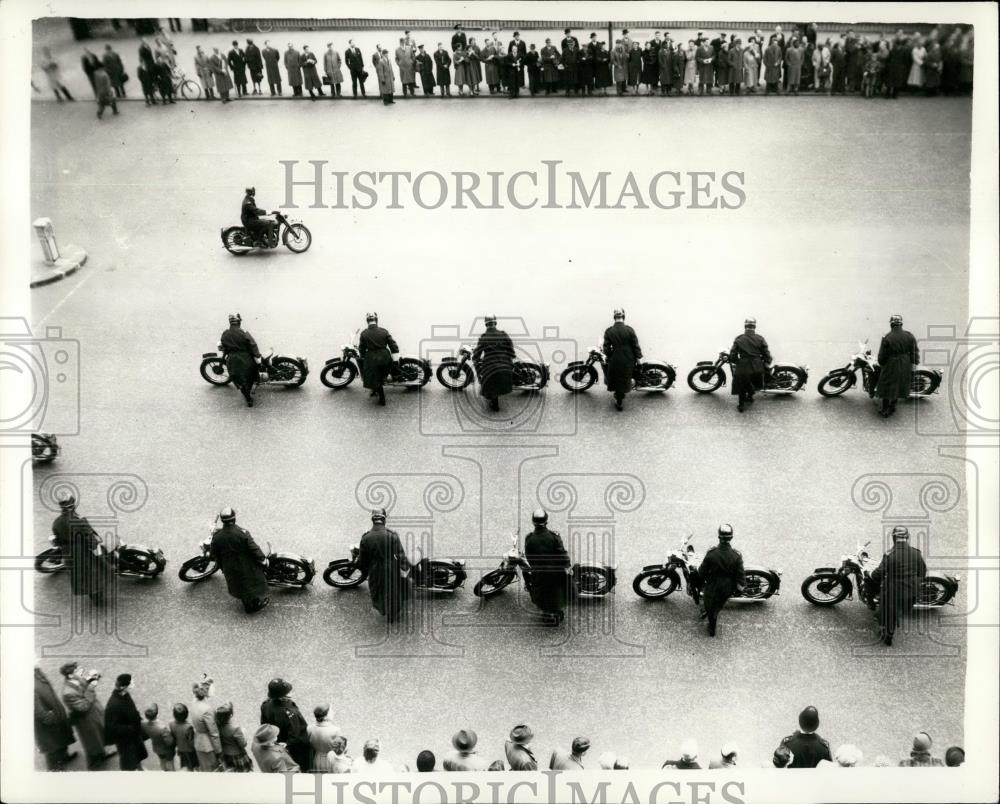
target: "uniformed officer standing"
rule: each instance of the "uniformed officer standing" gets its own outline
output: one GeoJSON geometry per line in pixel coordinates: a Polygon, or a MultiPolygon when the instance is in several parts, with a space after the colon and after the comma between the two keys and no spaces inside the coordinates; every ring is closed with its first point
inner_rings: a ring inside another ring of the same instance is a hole
{"type": "Polygon", "coordinates": [[[397,532],[386,528],[386,509],[374,509],[371,514],[372,528],[362,536],[356,565],[368,575],[368,585],[373,607],[391,623],[401,618],[409,587],[408,576],[410,565],[397,532]]]}
{"type": "Polygon", "coordinates": [[[506,332],[497,328],[497,319],[495,315],[485,316],[485,330],[481,335],[472,355],[480,383],[481,395],[489,401],[491,410],[500,411],[499,397],[511,393],[513,389],[513,365],[515,354],[513,343],[506,332]]]}
{"type": "Polygon", "coordinates": [[[786,766],[792,768],[815,768],[821,760],[832,761],[829,742],[815,733],[819,726],[819,718],[817,709],[813,706],[807,706],[798,716],[799,730],[783,738],[778,748],[785,747],[792,755],[792,762],[786,766]]]}
{"type": "Polygon", "coordinates": [[[254,613],[266,607],[271,602],[267,594],[267,584],[264,569],[266,557],[249,532],[236,525],[236,513],[230,506],[219,512],[222,527],[213,533],[210,550],[212,556],[217,562],[226,579],[229,594],[241,600],[247,614],[254,613]]]}
{"type": "Polygon", "coordinates": [[[920,550],[910,546],[908,528],[897,525],[892,532],[893,546],[883,557],[879,566],[871,575],[872,588],[879,589],[879,608],[877,615],[880,626],[880,636],[886,646],[891,646],[896,625],[901,614],[911,609],[918,597],[927,569],[920,550]]]}
{"type": "Polygon", "coordinates": [[[388,331],[378,325],[378,313],[368,313],[366,316],[367,328],[361,332],[359,339],[359,354],[362,360],[362,374],[364,387],[371,390],[371,396],[377,396],[379,405],[385,406],[384,382],[394,365],[395,357],[399,352],[398,346],[388,331]]]}
{"type": "Polygon", "coordinates": [[[731,525],[725,524],[719,527],[718,532],[719,544],[708,550],[698,570],[702,583],[703,610],[702,618],[708,618],[708,634],[713,637],[716,633],[717,617],[729,598],[745,585],[745,579],[742,555],[732,547],[733,529],[731,525]]]}
{"type": "Polygon", "coordinates": [[[250,333],[241,329],[241,317],[239,313],[229,314],[229,328],[222,333],[220,341],[228,372],[234,384],[242,393],[249,408],[254,406],[255,387],[259,380],[258,361],[262,358],[256,342],[250,333]]]}
{"type": "Polygon", "coordinates": [[[52,530],[56,545],[60,550],[69,569],[72,595],[88,595],[95,606],[106,603],[107,588],[110,577],[110,570],[105,546],[87,519],[76,514],[76,496],[70,495],[59,500],[61,514],[53,521],[52,530]]]}
{"type": "Polygon", "coordinates": [[[530,568],[527,586],[532,601],[542,612],[547,625],[558,626],[564,618],[564,610],[568,597],[568,570],[570,566],[569,556],[558,533],[547,528],[548,514],[544,509],[539,508],[532,513],[533,530],[525,539],[524,553],[530,568]]]}
{"type": "Polygon", "coordinates": [[[739,396],[738,409],[741,413],[747,406],[753,404],[754,393],[764,387],[765,373],[772,360],[766,340],[756,332],[756,318],[747,318],[744,325],[745,329],[744,333],[736,337],[730,351],[730,362],[733,367],[733,378],[731,394],[739,396]]]}
{"type": "Polygon", "coordinates": [[[625,323],[624,309],[615,309],[613,315],[614,324],[605,330],[603,348],[608,360],[606,375],[606,383],[608,390],[614,393],[615,406],[618,411],[623,410],[623,398],[631,389],[637,361],[641,359],[642,352],[634,329],[625,323]]]}
{"type": "Polygon", "coordinates": [[[903,320],[901,315],[895,314],[890,317],[890,332],[883,336],[878,355],[879,375],[874,394],[881,400],[881,415],[886,419],[895,412],[897,400],[908,398],[911,390],[913,367],[919,363],[919,349],[915,336],[902,328],[903,320]]]}

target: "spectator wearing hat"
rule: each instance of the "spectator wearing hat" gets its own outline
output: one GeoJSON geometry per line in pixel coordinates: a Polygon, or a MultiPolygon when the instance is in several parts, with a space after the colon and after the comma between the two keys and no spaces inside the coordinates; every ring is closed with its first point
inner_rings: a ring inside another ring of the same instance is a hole
{"type": "Polygon", "coordinates": [[[161,771],[169,772],[175,771],[176,744],[170,730],[169,726],[158,718],[159,711],[157,704],[153,703],[143,711],[146,719],[141,723],[143,734],[149,741],[154,754],[159,759],[161,771]]]}
{"type": "Polygon", "coordinates": [[[772,767],[782,769],[786,768],[790,765],[794,758],[789,748],[785,745],[779,745],[775,750],[773,754],[771,763],[764,767],[772,767]]]}
{"type": "Polygon", "coordinates": [[[262,724],[255,733],[251,750],[258,767],[262,773],[297,773],[300,769],[299,765],[295,762],[288,752],[284,744],[278,742],[279,729],[275,726],[270,724],[262,724]]]}
{"type": "Polygon", "coordinates": [[[701,765],[697,762],[698,752],[698,746],[696,741],[692,739],[687,739],[680,745],[680,754],[679,759],[665,761],[660,769],[671,767],[677,769],[701,769],[701,765]]]}
{"type": "Polygon", "coordinates": [[[742,555],[731,546],[734,532],[730,524],[722,524],[718,530],[718,544],[707,551],[700,565],[698,572],[703,584],[702,595],[703,617],[708,619],[708,635],[715,637],[718,616],[730,597],[740,591],[745,584],[745,575],[742,555]]]}
{"type": "Polygon", "coordinates": [[[714,759],[709,762],[709,769],[724,769],[735,768],[737,765],[738,748],[732,743],[726,743],[721,746],[719,759],[714,759]]]}
{"type": "Polygon", "coordinates": [[[197,754],[199,769],[204,772],[216,771],[222,759],[222,747],[215,715],[215,708],[209,700],[212,687],[211,679],[204,677],[192,685],[194,699],[190,708],[191,723],[194,730],[194,748],[197,754]]]}
{"type": "Polygon", "coordinates": [[[508,739],[505,744],[505,752],[508,765],[512,771],[538,771],[538,764],[532,751],[527,747],[533,738],[533,732],[527,724],[519,724],[512,729],[508,739]]]}
{"type": "MultiPolygon", "coordinates": [[[[870,576],[870,590],[879,590],[879,606],[876,615],[879,621],[881,637],[885,645],[891,646],[895,629],[900,616],[912,608],[917,598],[927,571],[925,563],[920,550],[909,545],[909,530],[903,526],[895,526],[892,531],[893,546],[883,557],[879,566],[870,576]]],[[[869,605],[873,604],[869,597],[869,605]]]]}
{"type": "Polygon", "coordinates": [[[881,402],[881,415],[886,419],[895,412],[898,399],[908,399],[911,390],[913,367],[919,364],[920,355],[917,341],[911,333],[903,328],[903,317],[894,313],[890,318],[890,331],[882,338],[878,354],[879,371],[874,394],[881,402]]]}
{"type": "MultiPolygon", "coordinates": [[[[375,65],[376,74],[380,92],[384,105],[389,105],[394,104],[394,96],[395,74],[391,63],[389,59],[389,54],[387,49],[381,50],[381,57],[375,65]]],[[[380,397],[380,403],[384,405],[384,397],[380,397]]]]}
{"type": "MultiPolygon", "coordinates": [[[[436,765],[436,758],[433,752],[429,750],[423,750],[417,755],[416,762],[417,772],[434,772],[436,765]]],[[[446,767],[445,770],[451,770],[446,767]]],[[[482,771],[482,768],[477,769],[482,771]]]]}
{"type": "Polygon", "coordinates": [[[457,23],[454,27],[455,32],[452,37],[451,42],[451,47],[452,53],[460,48],[464,49],[467,45],[467,36],[464,31],[463,27],[461,23],[457,23]]]}
{"type": "Polygon", "coordinates": [[[445,771],[484,771],[488,766],[488,762],[475,751],[478,740],[476,732],[471,729],[462,729],[455,733],[452,738],[453,751],[448,753],[443,759],[442,766],[445,771]]]}
{"type": "Polygon", "coordinates": [[[226,579],[227,589],[230,595],[241,600],[246,614],[254,613],[266,607],[270,601],[267,592],[267,584],[264,568],[266,557],[249,532],[236,524],[236,512],[228,506],[219,513],[222,527],[213,532],[210,549],[211,555],[218,563],[226,579]]]}
{"type": "Polygon", "coordinates": [[[554,770],[579,770],[584,769],[584,756],[590,747],[590,740],[585,737],[577,737],[573,739],[570,752],[560,748],[556,748],[551,755],[549,769],[554,770]]]}
{"type": "Polygon", "coordinates": [[[452,60],[447,50],[444,48],[442,43],[438,43],[437,49],[433,55],[433,59],[435,66],[435,75],[437,84],[441,89],[441,96],[450,96],[451,76],[451,70],[452,60]]]}
{"type": "Polygon", "coordinates": [[[390,762],[381,756],[381,744],[378,738],[368,739],[363,748],[363,753],[361,757],[355,759],[351,767],[351,773],[366,776],[383,776],[393,774],[394,770],[390,762]]]}
{"type": "Polygon", "coordinates": [[[398,534],[386,527],[386,509],[374,509],[371,514],[372,528],[362,536],[357,561],[357,567],[367,574],[369,591],[373,607],[391,623],[398,621],[403,614],[409,589],[408,573],[410,566],[398,534]]]}
{"type": "Polygon", "coordinates": [[[833,760],[837,767],[848,767],[852,768],[860,766],[863,759],[863,754],[857,747],[851,744],[843,744],[835,751],[833,760]]]}
{"type": "Polygon", "coordinates": [[[315,706],[313,712],[316,723],[307,725],[307,735],[313,754],[313,761],[310,772],[333,772],[329,760],[329,756],[333,749],[333,741],[341,735],[341,729],[329,719],[330,704],[322,704],[315,706]]]}
{"type": "Polygon", "coordinates": [[[435,85],[434,70],[434,61],[430,54],[426,52],[424,45],[420,44],[415,59],[415,67],[420,76],[422,89],[425,96],[434,94],[435,85]]]}
{"type": "Polygon", "coordinates": [[[800,712],[798,719],[799,729],[781,740],[780,746],[786,746],[792,755],[792,760],[787,767],[794,768],[815,768],[822,759],[832,760],[829,743],[816,733],[820,723],[818,712],[814,706],[808,706],[800,712]]]}
{"type": "Polygon", "coordinates": [[[329,42],[324,57],[324,73],[326,80],[330,85],[331,97],[341,97],[342,93],[341,86],[344,80],[343,76],[342,67],[343,62],[340,53],[334,49],[332,42],[329,42]]]}
{"type": "Polygon", "coordinates": [[[756,318],[746,318],[744,325],[744,333],[735,338],[729,353],[733,376],[731,394],[738,396],[738,409],[741,413],[746,407],[753,404],[755,392],[763,390],[766,371],[772,360],[768,345],[765,338],[756,332],[756,318]]]}
{"type": "Polygon", "coordinates": [[[104,729],[105,739],[115,744],[119,755],[119,769],[123,771],[143,771],[141,761],[149,757],[144,743],[145,737],[141,725],[141,718],[131,695],[133,687],[132,676],[126,672],[116,678],[114,689],[105,706],[105,718],[104,729]]]}
{"type": "Polygon", "coordinates": [[[292,690],[292,684],[281,678],[273,678],[268,685],[268,699],[261,704],[260,723],[275,725],[279,731],[277,740],[285,746],[293,761],[301,768],[307,769],[312,766],[311,754],[312,750],[309,740],[307,722],[295,702],[289,695],[292,690]]]}
{"type": "Polygon", "coordinates": [[[218,706],[215,711],[215,717],[222,749],[222,764],[227,771],[245,773],[253,771],[253,764],[246,750],[247,742],[245,735],[241,727],[232,722],[234,710],[233,704],[229,702],[218,706]]]}
{"type": "Polygon", "coordinates": [[[103,707],[97,699],[96,687],[101,675],[94,672],[85,673],[74,660],[60,666],[60,672],[64,679],[61,691],[61,697],[68,713],[68,719],[87,758],[88,769],[94,770],[101,766],[115,751],[107,752],[104,728],[105,713],[103,707]]]}
{"type": "Polygon", "coordinates": [[[36,665],[34,672],[34,735],[37,748],[45,757],[47,770],[60,771],[76,756],[76,752],[71,753],[66,750],[75,740],[73,730],[62,702],[56,694],[44,672],[36,665]]]}
{"type": "Polygon", "coordinates": [[[965,761],[965,756],[964,749],[958,746],[953,746],[948,748],[945,754],[945,765],[949,767],[959,767],[963,765],[965,761]]]}
{"type": "Polygon", "coordinates": [[[914,737],[909,759],[900,760],[899,765],[905,767],[920,767],[943,766],[944,762],[939,758],[931,756],[930,751],[932,744],[932,740],[930,736],[927,732],[918,732],[914,737]]]}
{"type": "Polygon", "coordinates": [[[346,736],[339,735],[331,740],[331,749],[328,753],[327,758],[327,763],[330,768],[329,772],[334,773],[349,773],[354,760],[347,752],[347,748],[348,742],[346,736]]]}
{"type": "Polygon", "coordinates": [[[55,546],[62,552],[69,569],[71,593],[75,596],[87,595],[95,605],[102,605],[106,600],[107,588],[110,575],[104,545],[86,518],[77,513],[75,496],[71,495],[59,499],[61,512],[52,525],[55,546]]]}

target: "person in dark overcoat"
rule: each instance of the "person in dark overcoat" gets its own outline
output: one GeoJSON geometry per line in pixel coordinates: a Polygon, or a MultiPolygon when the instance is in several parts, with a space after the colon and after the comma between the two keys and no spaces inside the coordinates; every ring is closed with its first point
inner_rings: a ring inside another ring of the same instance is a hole
{"type": "Polygon", "coordinates": [[[745,321],[745,330],[743,334],[736,337],[729,354],[729,359],[732,366],[733,376],[731,394],[739,396],[738,409],[741,413],[746,406],[752,404],[755,392],[763,389],[766,371],[772,360],[766,340],[756,332],[756,320],[748,317],[745,321]]]}
{"type": "Polygon", "coordinates": [[[887,97],[897,99],[899,90],[907,86],[911,63],[911,48],[905,37],[897,36],[892,44],[886,65],[886,75],[887,97]]]}
{"type": "Polygon", "coordinates": [[[571,565],[570,558],[558,532],[547,529],[548,515],[544,509],[537,509],[532,513],[533,531],[525,537],[524,554],[530,569],[526,581],[532,602],[541,610],[548,625],[557,626],[563,620],[569,594],[569,580],[568,571],[571,565]]]}
{"type": "Polygon", "coordinates": [[[126,97],[125,87],[126,73],[120,55],[115,52],[110,45],[106,45],[105,52],[102,60],[104,68],[110,80],[116,96],[120,98],[126,97]]]}
{"type": "Polygon", "coordinates": [[[778,748],[786,748],[793,758],[787,768],[816,768],[822,760],[831,761],[832,757],[829,742],[816,733],[820,723],[817,709],[813,706],[807,706],[798,716],[799,729],[782,739],[778,748]]]}
{"type": "Polygon", "coordinates": [[[287,74],[288,83],[292,88],[294,96],[302,96],[303,76],[301,66],[301,54],[289,43],[288,47],[283,56],[283,61],[287,74]]]}
{"type": "Polygon", "coordinates": [[[384,509],[375,509],[371,515],[372,527],[361,538],[357,563],[358,568],[368,574],[368,585],[373,607],[391,623],[401,619],[409,590],[409,574],[410,564],[397,532],[386,528],[386,513],[384,509]]]}
{"type": "Polygon", "coordinates": [[[593,58],[594,67],[595,87],[601,90],[602,95],[607,95],[607,88],[613,84],[611,61],[611,55],[606,48],[603,42],[598,42],[595,47],[593,58]]]}
{"type": "Polygon", "coordinates": [[[513,392],[513,365],[515,354],[513,344],[507,333],[497,328],[497,320],[495,316],[486,316],[485,321],[486,330],[482,333],[472,355],[480,385],[480,394],[490,401],[490,408],[495,411],[500,410],[499,397],[513,392]]]}
{"type": "Polygon", "coordinates": [[[436,80],[441,89],[442,96],[450,96],[451,74],[450,69],[452,62],[451,57],[441,42],[433,55],[434,62],[436,67],[436,80]]]}
{"type": "Polygon", "coordinates": [[[173,74],[171,66],[164,56],[161,54],[157,56],[155,79],[157,88],[164,104],[175,104],[173,85],[173,74]]]}
{"type": "Polygon", "coordinates": [[[255,385],[259,382],[258,361],[262,358],[259,349],[252,335],[241,328],[241,317],[239,313],[229,315],[229,328],[222,333],[220,340],[223,355],[231,381],[243,395],[249,408],[254,406],[255,385]]]}
{"type": "Polygon", "coordinates": [[[246,54],[239,46],[237,40],[233,40],[231,49],[227,55],[227,62],[232,72],[233,81],[239,97],[247,94],[247,67],[246,54]]]}
{"type": "Polygon", "coordinates": [[[37,748],[45,757],[47,771],[61,771],[77,754],[66,749],[76,740],[64,707],[44,672],[37,665],[34,670],[34,737],[37,748]]]}
{"type": "Polygon", "coordinates": [[[907,527],[897,526],[892,531],[893,546],[883,557],[879,567],[871,573],[870,580],[871,590],[878,590],[879,604],[877,615],[880,627],[880,635],[885,645],[891,646],[895,629],[901,615],[911,609],[918,598],[927,570],[921,551],[909,545],[909,533],[907,527]]]}
{"type": "Polygon", "coordinates": [[[583,47],[576,51],[577,55],[577,86],[581,95],[592,95],[594,83],[593,68],[593,55],[590,47],[583,47]]]}
{"type": "Polygon", "coordinates": [[[103,66],[99,57],[87,48],[84,48],[84,54],[81,58],[81,66],[88,79],[96,97],[97,91],[94,75],[97,70],[103,66]]]}
{"type": "Polygon", "coordinates": [[[527,82],[529,91],[532,96],[537,94],[541,86],[541,76],[540,55],[532,42],[528,51],[524,58],[524,62],[527,69],[527,82]]]}
{"type": "Polygon", "coordinates": [[[357,98],[359,86],[362,97],[366,97],[365,82],[367,75],[365,68],[363,56],[360,50],[352,40],[348,40],[348,49],[345,52],[345,62],[351,75],[353,96],[357,98]]]}
{"type": "Polygon", "coordinates": [[[145,39],[141,39],[139,48],[138,49],[138,56],[140,64],[145,66],[150,70],[154,67],[155,59],[153,49],[145,39]]]}
{"type": "Polygon", "coordinates": [[[744,60],[742,42],[740,39],[736,39],[733,43],[728,52],[729,64],[728,79],[729,77],[729,91],[730,95],[740,95],[743,76],[744,60]]]}
{"type": "Polygon", "coordinates": [[[627,53],[628,60],[627,65],[627,69],[628,73],[627,78],[628,86],[631,87],[634,94],[638,96],[639,90],[639,86],[642,76],[642,68],[643,62],[642,53],[642,49],[637,41],[632,43],[632,47],[627,53]]]}
{"type": "Polygon", "coordinates": [[[269,89],[271,96],[283,94],[282,89],[282,84],[281,73],[279,68],[280,54],[278,50],[270,46],[266,39],[262,53],[262,58],[264,63],[269,89]]]}
{"type": "Polygon", "coordinates": [[[635,331],[625,323],[625,315],[623,309],[615,309],[613,315],[613,325],[605,330],[604,337],[603,350],[607,359],[605,377],[607,389],[614,394],[615,406],[618,411],[622,411],[624,396],[630,392],[637,362],[642,358],[642,352],[635,331]]]}
{"type": "Polygon", "coordinates": [[[278,730],[277,741],[284,744],[293,761],[302,769],[312,768],[312,748],[308,738],[308,724],[294,700],[288,695],[292,690],[292,684],[281,678],[273,678],[268,685],[268,698],[260,706],[260,724],[275,726],[278,730]]]}
{"type": "Polygon", "coordinates": [[[384,382],[398,358],[399,348],[390,333],[379,325],[377,313],[368,313],[366,317],[367,328],[360,333],[358,350],[361,360],[361,368],[364,387],[371,390],[371,396],[377,396],[380,405],[385,405],[384,382]]]}
{"type": "Polygon", "coordinates": [[[68,721],[76,733],[78,741],[86,756],[88,770],[98,769],[113,753],[106,750],[107,742],[104,730],[104,708],[97,699],[96,686],[100,678],[98,674],[90,673],[86,675],[76,662],[68,662],[60,667],[60,672],[64,679],[60,695],[68,713],[68,721]]]}
{"type": "Polygon", "coordinates": [[[210,547],[210,555],[218,564],[225,577],[229,594],[242,601],[246,614],[255,613],[268,605],[270,600],[267,594],[267,584],[264,568],[266,557],[249,532],[236,525],[236,512],[231,508],[224,508],[219,515],[222,526],[213,532],[210,547]]]}
{"type": "Polygon", "coordinates": [[[765,89],[765,94],[778,93],[781,80],[784,52],[773,35],[770,43],[764,52],[763,57],[765,89]]]}
{"type": "Polygon", "coordinates": [[[569,38],[561,54],[561,64],[563,68],[561,72],[562,85],[567,95],[571,93],[578,94],[578,61],[579,51],[573,38],[569,38]]]}
{"type": "Polygon", "coordinates": [[[261,84],[263,76],[264,65],[260,49],[254,44],[253,40],[248,38],[246,41],[246,47],[244,53],[246,66],[249,71],[251,81],[253,85],[252,94],[256,95],[261,94],[261,84]]]}
{"type": "Polygon", "coordinates": [[[846,66],[846,55],[839,41],[835,42],[830,52],[831,76],[831,87],[830,94],[846,94],[847,88],[846,79],[847,75],[846,66]]]}
{"type": "Polygon", "coordinates": [[[745,576],[742,555],[732,547],[733,529],[731,525],[725,524],[718,528],[719,544],[707,551],[699,567],[698,572],[702,585],[702,600],[703,610],[702,617],[708,619],[708,635],[715,637],[718,615],[730,597],[745,585],[745,576]]]}
{"type": "Polygon", "coordinates": [[[105,721],[104,728],[106,739],[113,742],[118,750],[120,771],[143,771],[142,761],[149,756],[145,744],[145,735],[142,729],[140,715],[130,693],[132,686],[132,676],[126,672],[117,677],[114,689],[105,706],[105,721]]]}
{"type": "Polygon", "coordinates": [[[318,60],[315,54],[311,52],[308,46],[304,44],[300,62],[304,80],[304,87],[309,93],[311,99],[315,100],[314,89],[321,98],[324,94],[322,88],[322,82],[319,76],[317,66],[318,60]]]}
{"type": "Polygon", "coordinates": [[[53,521],[52,530],[56,545],[64,556],[69,568],[71,593],[77,596],[88,595],[96,606],[105,604],[110,576],[107,553],[102,541],[87,519],[77,513],[75,496],[70,495],[59,500],[61,514],[53,521]]]}
{"type": "Polygon", "coordinates": [[[901,315],[891,315],[890,320],[890,330],[882,339],[878,353],[879,373],[874,395],[881,400],[881,415],[887,418],[895,412],[897,400],[908,398],[912,387],[913,367],[919,364],[919,348],[915,337],[902,327],[903,320],[901,315]]]}
{"type": "Polygon", "coordinates": [[[508,89],[509,97],[514,98],[519,97],[520,90],[524,85],[524,66],[522,58],[517,50],[511,50],[507,55],[502,58],[503,66],[503,72],[505,76],[505,83],[508,89]]]}
{"type": "Polygon", "coordinates": [[[416,69],[420,76],[422,88],[425,95],[433,95],[435,86],[434,67],[434,62],[430,55],[426,53],[423,45],[419,45],[417,54],[415,58],[416,69]]]}
{"type": "Polygon", "coordinates": [[[542,70],[542,80],[546,96],[558,89],[560,56],[558,51],[551,43],[551,39],[545,39],[545,45],[540,52],[540,59],[542,70]]]}
{"type": "Polygon", "coordinates": [[[465,33],[461,24],[457,24],[453,27],[457,32],[452,36],[451,45],[452,52],[456,51],[460,46],[463,50],[467,45],[467,36],[465,33]]]}
{"type": "Polygon", "coordinates": [[[480,95],[480,85],[483,80],[482,55],[482,49],[476,42],[475,37],[470,37],[467,52],[469,59],[469,63],[471,70],[471,76],[473,95],[480,95]]]}
{"type": "Polygon", "coordinates": [[[714,80],[714,69],[715,51],[711,44],[706,40],[699,45],[695,53],[695,57],[697,68],[699,95],[704,95],[707,89],[708,94],[711,94],[712,87],[714,80]]]}
{"type": "Polygon", "coordinates": [[[669,42],[663,44],[657,51],[658,78],[661,96],[667,96],[673,83],[672,69],[673,53],[673,49],[669,42]]]}
{"type": "Polygon", "coordinates": [[[213,48],[213,54],[209,59],[209,63],[215,85],[224,104],[230,101],[229,94],[233,87],[232,79],[229,75],[225,58],[221,55],[218,48],[213,48]]]}

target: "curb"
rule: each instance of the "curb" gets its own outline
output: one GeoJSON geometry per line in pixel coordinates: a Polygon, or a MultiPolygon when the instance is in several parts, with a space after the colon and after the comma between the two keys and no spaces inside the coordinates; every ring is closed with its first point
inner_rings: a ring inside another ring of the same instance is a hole
{"type": "Polygon", "coordinates": [[[86,251],[76,246],[70,245],[65,249],[64,256],[59,258],[54,265],[47,267],[43,270],[33,272],[33,276],[29,287],[34,288],[51,284],[61,280],[77,272],[86,262],[88,256],[86,251]]]}

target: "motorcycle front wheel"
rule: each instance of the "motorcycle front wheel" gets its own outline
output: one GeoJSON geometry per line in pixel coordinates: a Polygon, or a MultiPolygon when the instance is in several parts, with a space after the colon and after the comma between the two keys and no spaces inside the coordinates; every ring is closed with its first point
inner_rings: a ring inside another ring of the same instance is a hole
{"type": "Polygon", "coordinates": [[[300,223],[296,223],[287,227],[283,235],[283,243],[292,253],[301,254],[308,250],[311,245],[312,240],[311,233],[307,227],[300,223]]]}
{"type": "Polygon", "coordinates": [[[212,576],[219,570],[219,565],[215,560],[208,556],[203,555],[188,560],[183,563],[180,568],[178,574],[179,579],[184,582],[191,583],[200,581],[212,576]]]}
{"type": "Polygon", "coordinates": [[[53,461],[58,452],[58,448],[48,439],[34,432],[31,437],[32,455],[32,460],[33,464],[44,464],[53,461]]]}
{"type": "Polygon", "coordinates": [[[202,362],[200,368],[201,375],[206,382],[216,386],[223,386],[229,384],[231,380],[225,361],[219,357],[205,358],[202,362]]]}
{"type": "Polygon", "coordinates": [[[509,571],[501,569],[497,569],[490,572],[483,576],[481,580],[475,584],[473,591],[475,596],[485,598],[492,596],[500,592],[514,580],[515,574],[509,571]]]}
{"type": "Polygon", "coordinates": [[[357,377],[357,370],[352,363],[339,360],[325,366],[321,373],[320,378],[321,383],[327,387],[333,389],[340,389],[349,385],[357,377]]]}
{"type": "Polygon", "coordinates": [[[841,370],[831,372],[821,379],[817,389],[820,394],[825,397],[834,397],[843,394],[853,386],[853,382],[854,376],[853,372],[848,372],[841,370]]]}
{"type": "Polygon", "coordinates": [[[266,574],[268,583],[301,587],[308,585],[314,576],[314,572],[309,565],[304,562],[292,558],[282,557],[271,557],[266,574]]]}
{"type": "Polygon", "coordinates": [[[279,383],[287,387],[299,387],[305,382],[307,375],[306,367],[298,360],[288,357],[279,357],[272,360],[269,376],[273,382],[279,383]]]}
{"type": "Polygon", "coordinates": [[[775,592],[776,588],[775,579],[770,574],[761,572],[754,570],[747,570],[745,573],[745,585],[740,597],[744,599],[762,600],[771,597],[775,592]]]}
{"type": "Polygon", "coordinates": [[[66,568],[65,559],[60,549],[56,547],[51,547],[41,552],[34,560],[34,567],[37,572],[45,574],[49,574],[58,572],[66,568]]]}
{"type": "Polygon", "coordinates": [[[722,368],[711,365],[697,367],[691,370],[687,376],[687,382],[690,388],[699,393],[711,393],[719,389],[723,384],[725,377],[722,368]]]}
{"type": "Polygon", "coordinates": [[[948,604],[956,592],[942,579],[931,576],[926,576],[922,584],[915,605],[923,607],[938,607],[948,604]]]}
{"type": "Polygon", "coordinates": [[[584,392],[594,385],[598,378],[597,370],[592,366],[580,365],[582,366],[570,367],[566,368],[560,375],[560,384],[568,391],[572,393],[584,392]]]}
{"type": "Polygon", "coordinates": [[[323,574],[323,579],[328,585],[338,588],[352,588],[358,586],[366,580],[367,574],[356,565],[354,561],[347,559],[341,559],[330,563],[323,574]]]}
{"type": "Polygon", "coordinates": [[[849,594],[849,587],[839,575],[832,573],[822,573],[808,576],[801,585],[801,593],[808,602],[818,606],[832,606],[844,600],[849,594]]]}
{"type": "Polygon", "coordinates": [[[438,368],[436,372],[436,376],[438,380],[445,388],[455,391],[461,390],[467,387],[473,381],[473,373],[471,368],[467,364],[449,363],[442,363],[438,368]]]}
{"type": "Polygon", "coordinates": [[[641,572],[633,580],[633,590],[637,595],[646,599],[662,599],[674,592],[680,583],[675,573],[669,572],[661,568],[641,572]]]}
{"type": "Polygon", "coordinates": [[[223,233],[223,241],[226,249],[231,253],[238,256],[242,256],[250,251],[252,247],[250,239],[243,227],[231,227],[223,233]]]}
{"type": "Polygon", "coordinates": [[[918,397],[927,396],[933,393],[937,388],[940,382],[939,378],[931,372],[922,369],[918,369],[913,372],[911,383],[910,397],[918,397]]]}

